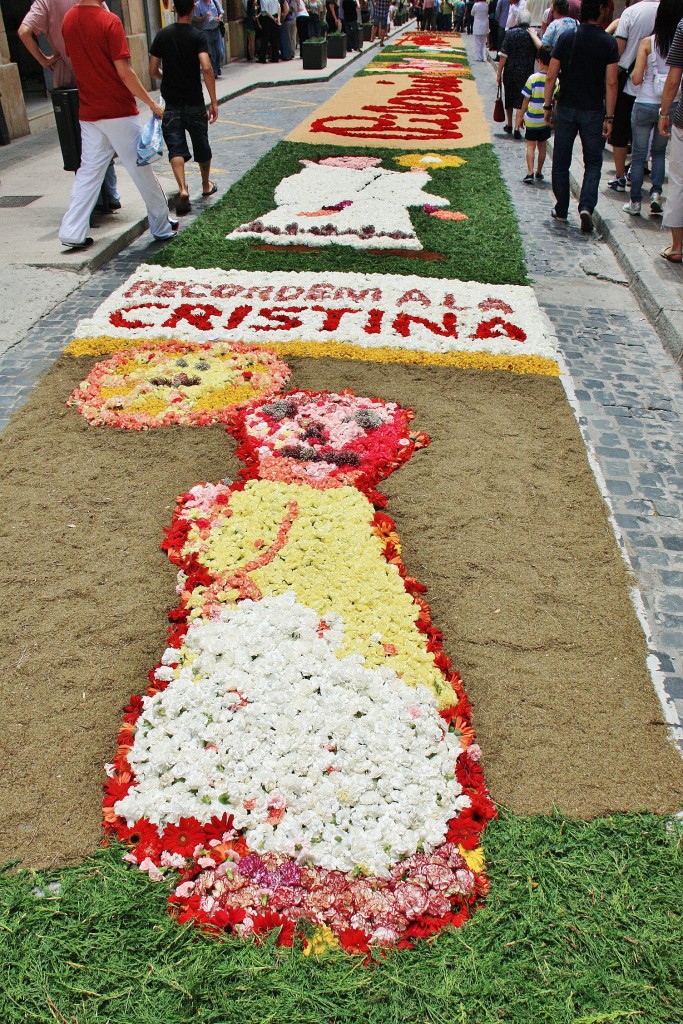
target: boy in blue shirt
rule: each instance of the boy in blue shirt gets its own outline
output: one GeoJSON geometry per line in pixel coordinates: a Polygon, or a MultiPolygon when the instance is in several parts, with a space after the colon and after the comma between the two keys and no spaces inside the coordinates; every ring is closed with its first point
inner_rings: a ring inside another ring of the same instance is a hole
{"type": "Polygon", "coordinates": [[[544,98],[546,78],[551,57],[550,47],[543,45],[538,49],[537,60],[538,70],[528,78],[522,90],[523,101],[522,106],[518,113],[515,128],[518,133],[523,123],[525,127],[527,174],[523,179],[524,184],[533,185],[535,181],[542,181],[544,177],[542,171],[547,151],[547,141],[550,137],[551,131],[550,126],[545,123],[544,98]],[[536,158],[536,172],[533,171],[536,158]]]}

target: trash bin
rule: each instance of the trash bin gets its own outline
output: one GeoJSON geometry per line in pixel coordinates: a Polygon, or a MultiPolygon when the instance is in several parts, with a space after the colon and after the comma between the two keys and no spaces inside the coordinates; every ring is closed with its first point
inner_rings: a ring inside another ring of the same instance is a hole
{"type": "Polygon", "coordinates": [[[53,89],[51,96],[62,154],[64,170],[76,172],[80,167],[81,147],[81,136],[79,120],[79,97],[77,88],[53,89]]]}

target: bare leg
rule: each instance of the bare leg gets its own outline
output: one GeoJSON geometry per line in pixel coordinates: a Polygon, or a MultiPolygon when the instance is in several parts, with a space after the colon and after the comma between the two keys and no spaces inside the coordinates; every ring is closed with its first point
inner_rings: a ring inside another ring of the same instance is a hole
{"type": "Polygon", "coordinates": [[[681,254],[683,247],[683,227],[670,228],[672,236],[671,252],[681,254]]]}
{"type": "Polygon", "coordinates": [[[185,159],[181,156],[171,158],[170,162],[179,190],[181,197],[186,198],[188,197],[188,190],[185,175],[185,159]]]}
{"type": "Polygon", "coordinates": [[[544,141],[539,141],[537,145],[538,158],[537,159],[537,173],[541,174],[545,162],[547,151],[547,143],[544,141]]]}
{"type": "Polygon", "coordinates": [[[202,192],[206,194],[211,190],[211,183],[209,177],[210,174],[211,160],[199,164],[199,169],[201,174],[202,184],[202,192]]]}
{"type": "Polygon", "coordinates": [[[626,163],[627,147],[619,147],[613,146],[612,149],[615,166],[615,172],[617,177],[625,177],[626,173],[626,163]]]}
{"type": "Polygon", "coordinates": [[[527,170],[529,175],[533,175],[534,171],[534,160],[536,145],[536,143],[532,141],[527,141],[526,148],[526,154],[527,170]]]}

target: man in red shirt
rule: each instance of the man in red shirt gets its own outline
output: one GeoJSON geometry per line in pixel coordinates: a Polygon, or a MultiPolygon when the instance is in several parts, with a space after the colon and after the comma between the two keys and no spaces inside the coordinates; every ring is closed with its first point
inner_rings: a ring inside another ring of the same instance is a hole
{"type": "MultiPolygon", "coordinates": [[[[52,72],[54,89],[74,88],[76,84],[71,63],[66,55],[61,28],[64,16],[79,0],[34,0],[18,29],[18,37],[37,62],[45,69],[52,72]],[[49,57],[41,49],[36,38],[42,35],[46,37],[52,53],[49,57]]],[[[107,197],[109,210],[119,210],[121,206],[113,160],[106,172],[104,182],[104,190],[107,197]]]]}
{"type": "Polygon", "coordinates": [[[72,63],[79,92],[79,116],[82,140],[81,166],[77,172],[68,208],[60,226],[59,237],[63,245],[73,248],[82,248],[93,243],[87,236],[90,216],[96,202],[109,163],[116,153],[145,201],[151,233],[158,239],[171,238],[177,229],[177,222],[169,220],[166,197],[151,167],[137,165],[137,145],[141,129],[135,97],[144,102],[156,116],[163,117],[163,110],[148,94],[130,65],[130,53],[121,21],[97,0],[82,0],[63,17],[62,30],[66,53],[72,63]]]}

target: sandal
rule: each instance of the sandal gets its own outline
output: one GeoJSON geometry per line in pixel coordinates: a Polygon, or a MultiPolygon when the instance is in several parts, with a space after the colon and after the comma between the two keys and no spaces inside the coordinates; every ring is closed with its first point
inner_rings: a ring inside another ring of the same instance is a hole
{"type": "Polygon", "coordinates": [[[216,193],[219,187],[214,183],[210,181],[210,190],[206,192],[202,192],[202,197],[207,198],[216,193]]]}
{"type": "Polygon", "coordinates": [[[683,261],[683,256],[681,252],[676,252],[672,250],[672,246],[668,246],[659,253],[661,257],[669,262],[676,264],[681,264],[683,261]]]}
{"type": "Polygon", "coordinates": [[[180,195],[176,201],[175,212],[179,215],[185,215],[191,211],[191,202],[188,194],[187,196],[180,195]]]}

